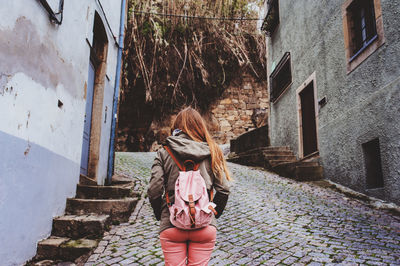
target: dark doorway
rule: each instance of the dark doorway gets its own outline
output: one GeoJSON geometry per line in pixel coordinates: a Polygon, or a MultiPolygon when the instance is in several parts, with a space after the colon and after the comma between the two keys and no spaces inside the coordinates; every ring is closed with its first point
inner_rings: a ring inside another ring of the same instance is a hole
{"type": "Polygon", "coordinates": [[[310,82],[299,94],[301,105],[302,134],[303,153],[303,157],[304,157],[318,151],[317,139],[316,124],[315,100],[314,97],[314,87],[313,82],[310,82]]]}
{"type": "Polygon", "coordinates": [[[366,168],[366,189],[381,188],[384,186],[382,170],[381,161],[380,147],[378,138],[370,141],[366,143],[362,144],[363,151],[366,168]]]}

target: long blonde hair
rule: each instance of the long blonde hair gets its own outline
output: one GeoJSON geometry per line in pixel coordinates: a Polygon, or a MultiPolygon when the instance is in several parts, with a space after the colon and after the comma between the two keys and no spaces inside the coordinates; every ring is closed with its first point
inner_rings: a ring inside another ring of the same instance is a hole
{"type": "Polygon", "coordinates": [[[229,172],[222,152],[220,148],[216,142],[212,138],[209,133],[205,122],[200,113],[191,107],[187,107],[178,113],[173,125],[174,129],[179,129],[186,133],[189,137],[195,141],[200,142],[207,142],[210,149],[211,157],[211,164],[212,170],[217,177],[221,180],[225,174],[227,181],[232,179],[229,172]]]}

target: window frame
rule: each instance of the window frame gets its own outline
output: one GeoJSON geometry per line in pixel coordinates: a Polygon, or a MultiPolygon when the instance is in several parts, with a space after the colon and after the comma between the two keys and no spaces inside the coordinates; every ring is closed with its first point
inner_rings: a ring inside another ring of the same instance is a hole
{"type": "Polygon", "coordinates": [[[271,103],[276,103],[291,85],[292,85],[293,81],[292,71],[291,56],[290,52],[285,52],[281,59],[275,68],[272,72],[269,77],[270,98],[271,103]],[[275,89],[273,85],[274,84],[273,79],[277,77],[282,69],[287,65],[285,64],[289,64],[290,76],[290,81],[283,85],[281,89],[280,90],[278,95],[275,95],[274,90],[275,89]]]}
{"type": "Polygon", "coordinates": [[[383,30],[382,12],[381,7],[380,0],[372,0],[373,9],[374,21],[374,35],[369,39],[367,39],[363,46],[356,51],[354,51],[354,42],[352,37],[354,36],[354,31],[352,27],[354,23],[354,18],[352,18],[352,5],[361,0],[347,0],[342,6],[342,15],[343,25],[344,39],[346,59],[347,69],[347,74],[351,73],[355,69],[381,46],[385,43],[384,31],[383,30]]]}
{"type": "Polygon", "coordinates": [[[279,1],[280,0],[268,0],[267,2],[268,10],[267,8],[267,13],[262,24],[261,29],[261,30],[265,32],[268,37],[271,37],[278,27],[280,23],[279,1]],[[273,15],[276,15],[274,19],[273,15]]]}
{"type": "Polygon", "coordinates": [[[352,43],[351,56],[350,61],[354,60],[363,51],[378,37],[376,27],[376,22],[374,6],[373,0],[355,0],[346,8],[349,16],[352,20],[353,27],[350,28],[350,33],[353,38],[354,43],[352,43]]]}

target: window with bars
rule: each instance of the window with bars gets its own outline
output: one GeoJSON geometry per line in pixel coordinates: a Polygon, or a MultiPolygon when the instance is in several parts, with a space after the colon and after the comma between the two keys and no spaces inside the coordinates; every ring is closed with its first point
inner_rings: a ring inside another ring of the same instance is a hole
{"type": "Polygon", "coordinates": [[[375,14],[374,7],[374,0],[355,0],[348,6],[347,11],[349,17],[351,44],[351,56],[350,61],[356,57],[370,44],[378,37],[377,35],[375,14]]]}
{"type": "Polygon", "coordinates": [[[273,71],[270,76],[270,98],[272,102],[274,102],[278,100],[278,99],[283,93],[290,85],[292,83],[291,62],[290,57],[290,53],[286,52],[276,67],[273,71]]]}

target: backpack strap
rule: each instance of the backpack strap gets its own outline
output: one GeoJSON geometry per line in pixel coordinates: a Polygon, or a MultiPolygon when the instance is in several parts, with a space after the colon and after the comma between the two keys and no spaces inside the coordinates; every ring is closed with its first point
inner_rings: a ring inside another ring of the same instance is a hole
{"type": "MultiPolygon", "coordinates": [[[[180,162],[174,155],[170,149],[167,145],[164,145],[165,150],[167,151],[173,160],[181,171],[185,171],[185,168],[180,162]]],[[[170,207],[172,204],[169,198],[169,197],[166,185],[165,186],[165,194],[167,206],[170,207]]]]}
{"type": "Polygon", "coordinates": [[[178,167],[181,171],[185,171],[186,170],[184,166],[184,164],[183,166],[180,162],[174,155],[168,146],[165,145],[164,147],[166,151],[167,151],[178,167]]]}

